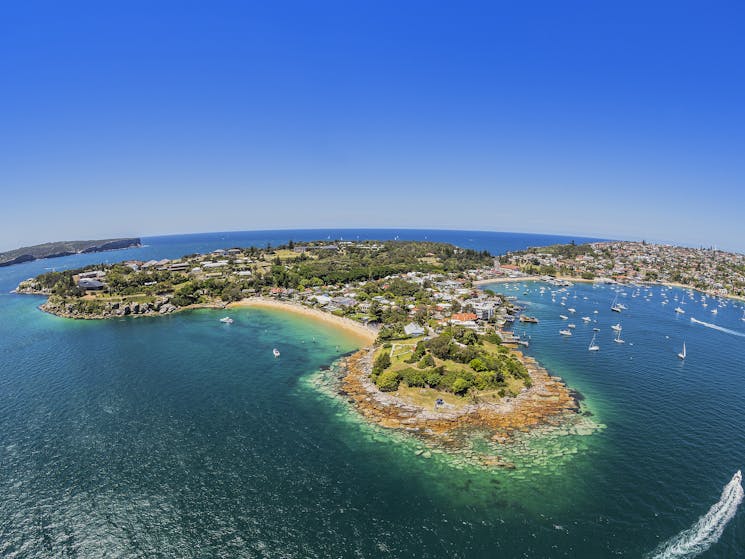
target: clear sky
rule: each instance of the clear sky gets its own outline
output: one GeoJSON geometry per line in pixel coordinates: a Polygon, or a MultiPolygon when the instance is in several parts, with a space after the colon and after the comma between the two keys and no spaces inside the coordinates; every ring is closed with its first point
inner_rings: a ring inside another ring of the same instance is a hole
{"type": "Polygon", "coordinates": [[[304,2],[145,1],[43,2],[3,2],[0,18],[0,250],[50,240],[225,230],[337,226],[431,227],[574,234],[711,245],[745,252],[745,3],[675,1],[509,2],[308,1],[304,2]]]}

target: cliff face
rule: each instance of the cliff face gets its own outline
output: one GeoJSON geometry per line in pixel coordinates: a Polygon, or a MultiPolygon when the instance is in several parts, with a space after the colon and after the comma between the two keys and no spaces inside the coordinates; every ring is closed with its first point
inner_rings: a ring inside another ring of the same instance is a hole
{"type": "Polygon", "coordinates": [[[40,259],[60,257],[74,254],[107,251],[141,246],[141,238],[121,238],[114,239],[79,241],[66,241],[49,243],[16,249],[11,251],[0,253],[0,266],[7,266],[40,259]]]}

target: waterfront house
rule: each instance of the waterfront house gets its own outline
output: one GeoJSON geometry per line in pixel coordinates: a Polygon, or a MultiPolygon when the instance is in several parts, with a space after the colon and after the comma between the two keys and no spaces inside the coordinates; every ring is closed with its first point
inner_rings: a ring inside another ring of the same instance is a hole
{"type": "Polygon", "coordinates": [[[423,327],[413,322],[404,326],[404,332],[407,336],[412,337],[424,335],[425,331],[423,327]]]}
{"type": "Polygon", "coordinates": [[[77,284],[79,288],[86,290],[100,290],[104,288],[104,283],[96,279],[90,278],[80,278],[77,284]]]}

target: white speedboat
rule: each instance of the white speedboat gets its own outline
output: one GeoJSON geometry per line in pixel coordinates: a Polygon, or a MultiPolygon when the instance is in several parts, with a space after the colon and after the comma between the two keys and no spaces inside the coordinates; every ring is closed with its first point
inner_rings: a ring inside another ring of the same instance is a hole
{"type": "Polygon", "coordinates": [[[563,315],[559,315],[562,320],[567,320],[569,316],[561,314],[563,315]]]}
{"type": "Polygon", "coordinates": [[[572,334],[571,330],[565,329],[559,331],[560,335],[567,336],[572,336],[572,334]]]}
{"type": "Polygon", "coordinates": [[[675,312],[679,314],[685,314],[685,311],[679,306],[675,308],[675,312]]]}
{"type": "Polygon", "coordinates": [[[582,321],[586,322],[590,322],[591,320],[592,319],[588,316],[584,316],[583,318],[582,316],[582,321]]]}
{"type": "Polygon", "coordinates": [[[221,324],[222,323],[231,324],[235,321],[232,318],[228,317],[224,317],[220,319],[221,324]]]}
{"type": "Polygon", "coordinates": [[[278,349],[276,348],[275,347],[272,351],[275,358],[278,358],[280,355],[280,353],[278,349]]]}
{"type": "Polygon", "coordinates": [[[576,325],[572,323],[571,323],[567,325],[567,328],[571,329],[575,329],[576,327],[576,325]]]}

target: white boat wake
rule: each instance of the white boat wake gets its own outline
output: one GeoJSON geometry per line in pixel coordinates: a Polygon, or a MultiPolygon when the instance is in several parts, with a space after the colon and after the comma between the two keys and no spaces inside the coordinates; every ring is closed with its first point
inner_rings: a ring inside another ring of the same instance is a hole
{"type": "Polygon", "coordinates": [[[738,470],[731,480],[724,488],[720,500],[690,528],[684,531],[661,545],[650,555],[651,559],[686,559],[694,557],[705,551],[719,540],[726,526],[735,514],[743,499],[744,493],[741,484],[741,472],[738,470]]]}
{"type": "Polygon", "coordinates": [[[745,337],[745,333],[736,331],[713,324],[702,321],[691,317],[691,322],[697,324],[726,333],[741,337],[745,337]]]}

